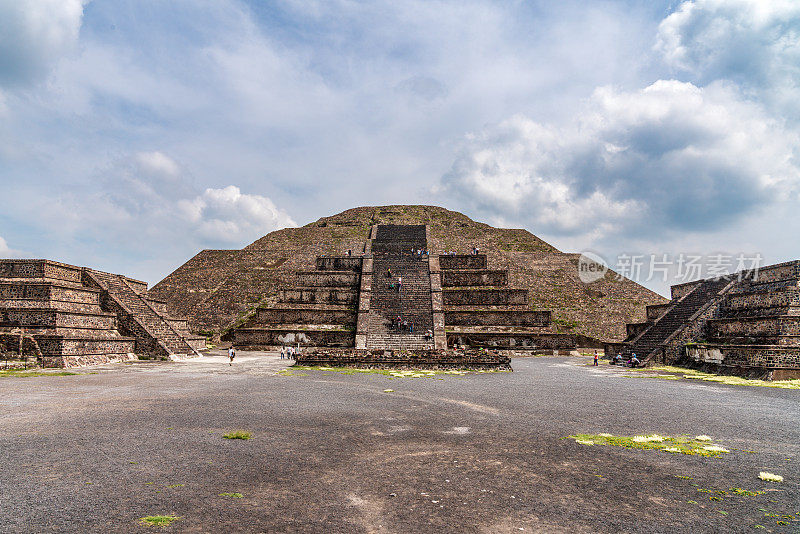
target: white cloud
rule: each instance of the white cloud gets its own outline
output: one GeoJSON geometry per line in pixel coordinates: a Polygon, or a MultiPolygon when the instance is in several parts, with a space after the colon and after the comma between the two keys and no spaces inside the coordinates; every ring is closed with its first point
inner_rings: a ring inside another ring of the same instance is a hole
{"type": "Polygon", "coordinates": [[[134,158],[144,172],[155,175],[164,175],[174,177],[178,175],[180,171],[177,163],[173,160],[161,152],[157,151],[153,152],[144,152],[138,153],[134,158]]]}
{"type": "Polygon", "coordinates": [[[16,258],[25,257],[25,253],[23,251],[12,249],[4,238],[0,235],[0,258],[16,258]]]}
{"type": "Polygon", "coordinates": [[[684,2],[660,23],[655,49],[662,54],[669,65],[689,73],[699,82],[705,83],[715,80],[728,79],[737,83],[749,94],[765,100],[777,110],[789,113],[795,119],[800,119],[800,114],[797,110],[797,101],[800,96],[800,3],[795,0],[693,0],[684,2]]]}
{"type": "Polygon", "coordinates": [[[210,188],[205,190],[203,194],[190,199],[181,199],[177,204],[179,211],[187,221],[191,223],[200,236],[212,240],[233,243],[240,243],[249,238],[262,235],[279,228],[292,227],[297,225],[286,212],[277,208],[270,198],[258,195],[243,194],[238,187],[231,185],[224,188],[216,189],[210,188]]]}
{"type": "Polygon", "coordinates": [[[620,231],[627,226],[641,233],[647,226],[696,231],[717,228],[761,204],[794,197],[800,180],[797,157],[799,137],[765,114],[758,105],[740,99],[736,91],[719,83],[703,88],[672,80],[661,80],[640,91],[626,92],[608,87],[598,88],[572,121],[560,126],[540,124],[524,116],[516,116],[467,138],[462,151],[443,180],[443,193],[454,195],[492,216],[531,225],[535,230],[561,234],[585,233],[597,237],[620,231]]]}
{"type": "MultiPolygon", "coordinates": [[[[795,135],[771,115],[800,113],[793,87],[797,79],[795,2],[685,1],[659,28],[658,54],[652,50],[661,10],[628,2],[432,2],[283,1],[269,6],[237,0],[149,2],[126,0],[91,3],[83,23],[75,0],[0,0],[0,51],[36,69],[7,68],[0,76],[0,158],[7,201],[4,214],[15,226],[14,243],[36,243],[38,250],[93,257],[115,253],[126,270],[145,257],[176,265],[201,247],[238,246],[292,220],[279,206],[291,206],[293,216],[304,222],[354,205],[429,202],[429,186],[450,166],[441,201],[473,216],[557,234],[562,242],[607,235],[635,226],[638,236],[660,236],[662,227],[708,230],[776,198],[793,194],[795,135]],[[24,11],[47,21],[54,37],[32,39],[37,26],[6,15],[24,11]],[[28,207],[49,196],[54,215],[43,209],[34,221],[28,207]],[[653,80],[675,76],[694,83],[663,82],[639,91],[653,80]],[[4,85],[42,79],[48,82],[21,88],[4,85]],[[478,133],[460,144],[466,131],[478,133]]],[[[153,281],[169,271],[130,272],[153,281]]],[[[718,232],[738,236],[741,230],[732,226],[718,232]]]]}
{"type": "Polygon", "coordinates": [[[179,247],[184,255],[193,254],[199,248],[215,248],[219,246],[242,246],[274,230],[297,225],[292,218],[265,196],[244,193],[235,185],[219,188],[208,188],[199,194],[191,184],[191,178],[172,158],[160,151],[134,154],[116,162],[102,172],[92,183],[101,185],[100,191],[87,191],[81,188],[71,188],[57,196],[46,196],[37,207],[41,222],[66,238],[92,239],[104,242],[124,242],[126,247],[144,250],[164,250],[179,247]]]}
{"type": "Polygon", "coordinates": [[[78,38],[83,16],[83,6],[86,2],[82,0],[0,0],[0,84],[14,85],[27,83],[44,75],[60,57],[74,46],[78,38]]]}

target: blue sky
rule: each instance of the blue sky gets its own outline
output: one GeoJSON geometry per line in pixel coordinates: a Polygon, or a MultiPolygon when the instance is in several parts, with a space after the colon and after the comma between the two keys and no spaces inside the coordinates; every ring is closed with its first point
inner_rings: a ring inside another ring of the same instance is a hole
{"type": "MultiPolygon", "coordinates": [[[[526,228],[565,251],[595,250],[613,265],[620,254],[760,254],[770,263],[797,258],[800,106],[800,3],[789,0],[697,0],[678,2],[275,1],[0,0],[0,257],[43,257],[127,274],[155,283],[202,248],[238,248],[273,230],[366,204],[435,203],[496,225],[526,228]]],[[[649,280],[646,285],[664,293],[665,281],[649,280]]]]}

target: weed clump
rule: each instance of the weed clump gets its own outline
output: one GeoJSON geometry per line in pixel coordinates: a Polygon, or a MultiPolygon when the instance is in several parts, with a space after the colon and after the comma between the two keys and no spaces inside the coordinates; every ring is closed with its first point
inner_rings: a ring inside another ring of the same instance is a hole
{"type": "Polygon", "coordinates": [[[223,438],[233,440],[233,439],[244,440],[248,440],[252,438],[251,433],[246,431],[234,431],[223,434],[223,438]]]}
{"type": "Polygon", "coordinates": [[[765,481],[774,482],[783,482],[783,476],[763,471],[758,474],[758,476],[761,480],[765,481]]]}
{"type": "Polygon", "coordinates": [[[676,454],[695,455],[709,457],[718,457],[731,451],[718,445],[709,445],[708,441],[686,436],[669,437],[656,434],[632,436],[616,436],[605,433],[599,434],[578,434],[567,437],[583,445],[602,445],[613,446],[631,449],[654,450],[676,454]]]}
{"type": "Polygon", "coordinates": [[[0,377],[15,377],[20,378],[31,377],[54,376],[74,376],[82,373],[78,373],[69,371],[54,371],[32,370],[24,370],[11,369],[7,370],[0,370],[0,377]]]}
{"type": "Polygon", "coordinates": [[[140,524],[147,526],[168,526],[173,522],[180,519],[180,517],[172,515],[157,515],[153,516],[147,516],[140,519],[140,524]]]}
{"type": "Polygon", "coordinates": [[[677,373],[672,375],[657,374],[655,375],[651,374],[629,375],[627,376],[638,376],[674,380],[678,379],[699,380],[720,383],[730,385],[738,385],[758,387],[764,387],[784,389],[792,389],[796,390],[800,389],[800,379],[768,381],[766,380],[748,379],[736,376],[718,375],[711,373],[700,372],[696,370],[672,366],[653,366],[644,371],[659,371],[671,373],[677,373]]]}

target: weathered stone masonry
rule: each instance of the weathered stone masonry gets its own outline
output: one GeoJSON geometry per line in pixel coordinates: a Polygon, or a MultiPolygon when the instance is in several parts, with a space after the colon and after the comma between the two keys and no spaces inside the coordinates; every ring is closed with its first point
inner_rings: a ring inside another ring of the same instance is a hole
{"type": "Polygon", "coordinates": [[[758,271],[738,273],[727,278],[712,280],[703,280],[672,287],[673,302],[668,305],[647,308],[648,323],[629,325],[629,337],[624,344],[607,346],[607,354],[625,351],[627,355],[635,351],[642,360],[704,366],[736,374],[777,379],[800,377],[800,261],[793,261],[762,268],[758,271]],[[673,317],[682,309],[689,310],[676,321],[673,317]]]}
{"type": "Polygon", "coordinates": [[[527,289],[508,287],[508,270],[488,268],[486,254],[456,255],[419,254],[428,250],[428,227],[424,225],[374,225],[355,256],[320,256],[314,262],[314,270],[296,271],[292,284],[278,288],[278,303],[253,309],[230,336],[237,347],[249,349],[264,349],[279,345],[355,348],[361,350],[417,351],[438,350],[460,346],[521,350],[569,350],[576,347],[576,336],[552,331],[550,310],[530,310],[527,289]],[[413,328],[413,332],[399,330],[390,323],[398,315],[413,328]]]}
{"type": "Polygon", "coordinates": [[[125,277],[47,260],[0,260],[0,347],[7,356],[18,355],[20,335],[23,339],[23,357],[36,359],[38,364],[48,367],[69,367],[133,359],[138,355],[148,357],[176,357],[196,354],[194,347],[204,348],[205,340],[189,334],[186,320],[167,316],[165,303],[147,298],[147,283],[125,277]]]}

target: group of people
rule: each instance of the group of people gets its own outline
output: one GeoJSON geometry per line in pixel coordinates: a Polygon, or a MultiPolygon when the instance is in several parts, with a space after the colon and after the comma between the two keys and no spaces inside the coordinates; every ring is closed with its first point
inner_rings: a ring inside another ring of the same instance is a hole
{"type": "MultiPolygon", "coordinates": [[[[480,254],[480,250],[479,247],[475,246],[476,247],[472,247],[470,254],[471,255],[476,255],[480,254]]],[[[454,251],[445,251],[444,255],[458,255],[458,253],[454,251]]]]}
{"type": "MultiPolygon", "coordinates": [[[[299,346],[297,350],[293,346],[285,347],[282,346],[280,350],[280,359],[288,359],[292,360],[296,359],[295,356],[299,351],[299,346]]],[[[232,345],[228,350],[229,365],[232,366],[236,353],[235,349],[232,345]]]]}
{"type": "MultiPolygon", "coordinates": [[[[397,281],[391,281],[388,285],[389,289],[394,290],[398,292],[402,289],[402,276],[398,276],[397,281]]],[[[387,268],[386,277],[391,279],[393,277],[392,274],[391,268],[387,268]]]]}
{"type": "Polygon", "coordinates": [[[428,250],[426,249],[418,249],[412,248],[411,251],[412,255],[418,258],[422,258],[424,256],[428,255],[428,250]]]}
{"type": "Polygon", "coordinates": [[[292,360],[295,359],[295,355],[296,353],[295,348],[291,346],[287,347],[282,346],[280,352],[280,359],[288,359],[292,360]]]}
{"type": "Polygon", "coordinates": [[[388,285],[389,289],[396,291],[399,293],[402,287],[402,277],[398,277],[398,281],[390,281],[388,285]]]}
{"type": "Polygon", "coordinates": [[[409,323],[407,320],[403,320],[400,315],[392,318],[392,327],[400,332],[404,332],[413,333],[413,323],[409,323]]]}
{"type": "MultiPolygon", "coordinates": [[[[636,367],[641,363],[634,352],[631,357],[628,361],[624,363],[630,367],[636,367]]],[[[619,353],[613,357],[610,362],[611,365],[622,365],[624,360],[622,355],[623,354],[619,353]]]]}

